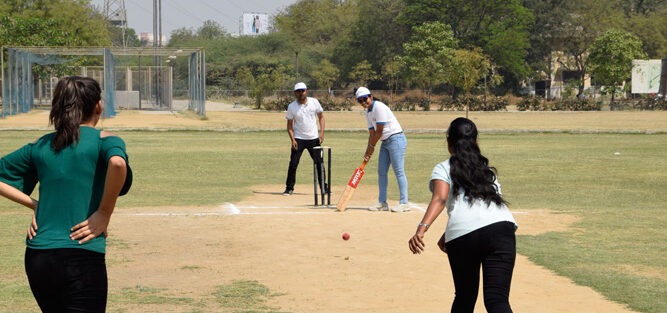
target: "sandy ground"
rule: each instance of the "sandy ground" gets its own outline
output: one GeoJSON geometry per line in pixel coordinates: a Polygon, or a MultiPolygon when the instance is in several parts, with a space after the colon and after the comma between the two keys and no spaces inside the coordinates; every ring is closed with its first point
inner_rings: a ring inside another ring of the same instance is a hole
{"type": "MultiPolygon", "coordinates": [[[[239,203],[228,203],[215,207],[182,208],[178,207],[120,209],[114,214],[111,235],[124,244],[108,250],[110,284],[113,290],[141,286],[165,289],[181,296],[199,299],[210,297],[216,287],[237,280],[255,280],[279,294],[268,305],[292,312],[444,312],[449,310],[454,292],[446,255],[438,250],[436,244],[446,224],[446,216],[441,216],[426,235],[427,249],[423,255],[413,255],[406,244],[423,214],[426,204],[415,204],[415,209],[407,213],[371,212],[364,208],[374,201],[375,186],[360,186],[347,211],[339,212],[333,207],[313,207],[312,185],[298,185],[294,195],[287,197],[280,194],[282,186],[257,186],[253,188],[254,196],[239,203]],[[352,234],[348,242],[341,239],[343,231],[352,234]]],[[[575,285],[569,280],[532,263],[524,256],[518,255],[510,299],[515,312],[598,312],[610,313],[633,312],[621,305],[607,300],[590,288],[575,285]]],[[[541,232],[565,230],[577,219],[573,216],[552,213],[547,210],[514,211],[519,227],[518,234],[537,234],[541,232]]],[[[475,312],[485,312],[480,295],[475,312]]],[[[332,193],[332,203],[336,202],[343,188],[332,193]]],[[[140,312],[148,312],[151,308],[143,306],[140,312]]]]}
{"type": "MultiPolygon", "coordinates": [[[[119,208],[114,214],[110,231],[114,242],[107,251],[111,294],[139,286],[158,288],[171,295],[187,297],[215,306],[212,294],[217,287],[238,280],[255,280],[279,294],[268,304],[284,311],[299,313],[321,312],[448,312],[454,293],[446,255],[438,250],[436,244],[446,224],[446,215],[442,215],[427,234],[427,251],[421,255],[414,255],[408,250],[407,242],[421,218],[426,204],[417,204],[418,208],[407,213],[370,212],[364,208],[374,202],[376,184],[361,184],[347,211],[338,213],[333,207],[313,207],[312,185],[298,185],[294,196],[281,196],[282,186],[255,186],[254,196],[237,203],[223,203],[214,207],[175,207],[119,208]],[[352,234],[348,242],[340,239],[343,232],[352,234]]],[[[518,255],[510,299],[515,312],[601,313],[632,312],[623,306],[607,300],[590,288],[579,286],[529,261],[526,257],[518,255]]],[[[476,113],[470,116],[481,125],[480,130],[552,131],[571,130],[589,132],[603,131],[664,132],[667,124],[667,112],[564,112],[560,113],[514,112],[476,113]]],[[[243,129],[284,129],[284,112],[254,112],[220,103],[207,103],[207,119],[200,119],[192,114],[165,111],[121,111],[115,118],[103,120],[100,126],[108,129],[165,128],[238,130],[243,129]]],[[[518,234],[537,234],[541,232],[566,230],[577,217],[551,213],[548,209],[524,211],[515,208],[515,216],[519,224],[518,234]]],[[[411,131],[444,131],[442,123],[462,112],[397,112],[405,128],[411,131]]],[[[0,129],[48,129],[48,111],[37,110],[29,113],[0,119],[0,129]]],[[[361,112],[326,112],[328,129],[344,130],[351,125],[362,125],[361,112]]],[[[136,308],[124,308],[122,312],[181,312],[172,306],[146,304],[136,308]]],[[[343,190],[335,187],[331,202],[335,203],[343,190]]],[[[475,312],[485,312],[480,296],[475,312]]]]}

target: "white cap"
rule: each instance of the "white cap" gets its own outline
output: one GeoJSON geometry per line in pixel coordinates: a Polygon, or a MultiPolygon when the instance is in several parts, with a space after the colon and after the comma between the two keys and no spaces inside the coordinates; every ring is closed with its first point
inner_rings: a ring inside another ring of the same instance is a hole
{"type": "Polygon", "coordinates": [[[356,92],[355,94],[356,98],[359,98],[370,95],[371,94],[369,90],[365,87],[359,87],[356,92]]]}
{"type": "Polygon", "coordinates": [[[306,84],[302,82],[297,83],[294,87],[294,91],[299,90],[306,90],[307,88],[306,84]]]}

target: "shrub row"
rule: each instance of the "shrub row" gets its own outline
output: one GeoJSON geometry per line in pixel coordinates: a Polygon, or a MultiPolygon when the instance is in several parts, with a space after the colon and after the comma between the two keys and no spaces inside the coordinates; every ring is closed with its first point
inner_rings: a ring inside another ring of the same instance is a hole
{"type": "Polygon", "coordinates": [[[541,97],[531,97],[525,97],[515,105],[519,111],[528,111],[526,110],[535,111],[600,111],[603,103],[599,101],[592,101],[588,99],[573,99],[551,100],[546,101],[541,97]]]}

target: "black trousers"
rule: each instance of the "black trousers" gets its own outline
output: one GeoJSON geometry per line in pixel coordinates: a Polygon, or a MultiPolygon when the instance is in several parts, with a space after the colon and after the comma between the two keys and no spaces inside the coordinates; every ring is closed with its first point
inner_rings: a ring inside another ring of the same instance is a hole
{"type": "Polygon", "coordinates": [[[484,303],[488,313],[505,313],[512,312],[509,302],[509,297],[511,281],[516,255],[515,225],[510,222],[499,222],[487,226],[455,239],[447,243],[446,247],[455,287],[455,298],[451,308],[451,313],[473,313],[478,294],[480,278],[480,265],[483,272],[483,285],[484,303]]]}
{"type": "Polygon", "coordinates": [[[321,145],[319,139],[306,140],[300,139],[295,139],[297,143],[297,149],[291,149],[290,162],[289,161],[288,172],[286,182],[286,189],[293,190],[296,180],[296,174],[300,159],[304,150],[308,150],[309,153],[316,165],[317,171],[317,178],[321,188],[321,182],[325,181],[325,175],[322,163],[323,163],[322,156],[322,150],[313,148],[321,145]]]}
{"type": "Polygon", "coordinates": [[[25,267],[31,290],[42,312],[47,313],[64,313],[83,312],[90,313],[105,312],[108,287],[106,267],[104,254],[76,248],[68,249],[47,249],[43,250],[26,248],[25,267]]]}

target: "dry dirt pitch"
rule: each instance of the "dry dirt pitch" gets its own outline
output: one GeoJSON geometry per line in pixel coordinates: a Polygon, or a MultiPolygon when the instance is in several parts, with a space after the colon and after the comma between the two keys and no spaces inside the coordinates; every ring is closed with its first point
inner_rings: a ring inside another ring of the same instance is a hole
{"type": "MultiPolygon", "coordinates": [[[[211,295],[217,287],[238,280],[255,280],[281,295],[273,298],[268,304],[283,311],[299,313],[382,312],[448,312],[454,292],[446,256],[435,245],[446,225],[446,214],[442,215],[426,235],[427,249],[423,255],[414,255],[408,250],[407,242],[421,218],[427,204],[416,204],[422,208],[405,213],[371,212],[364,208],[374,202],[377,191],[375,182],[363,181],[356,192],[347,211],[340,213],[333,208],[313,207],[312,185],[298,185],[294,196],[281,196],[282,185],[253,186],[254,196],[239,203],[224,203],[210,207],[173,207],[117,208],[110,227],[110,236],[120,244],[110,246],[107,257],[111,293],[139,286],[163,289],[167,294],[201,300],[215,306],[211,295]],[[350,241],[340,239],[343,231],[351,234],[350,241]]],[[[576,285],[566,278],[558,276],[518,255],[510,299],[515,312],[601,313],[632,312],[623,306],[605,299],[592,289],[576,285]]],[[[513,114],[502,113],[474,113],[471,118],[488,130],[532,130],[559,131],[585,125],[582,131],[626,130],[630,132],[665,131],[667,112],[570,112],[556,113],[520,112],[513,114]]],[[[250,121],[256,129],[284,129],[284,113],[211,111],[206,121],[178,114],[157,112],[122,112],[116,117],[102,122],[103,127],[111,129],[155,128],[228,129],[248,128],[250,121]]],[[[519,225],[518,234],[534,234],[567,229],[577,219],[573,216],[552,213],[548,209],[524,211],[512,208],[519,225]]],[[[460,113],[425,114],[421,112],[399,112],[399,118],[406,129],[438,129],[460,113]]],[[[48,111],[37,111],[0,121],[0,128],[48,129],[48,111]]],[[[326,112],[328,129],[349,127],[351,120],[362,119],[359,112],[326,112]]],[[[179,312],[168,305],[142,305],[125,312],[179,312]]],[[[338,200],[344,186],[333,186],[332,204],[338,200]]],[[[480,294],[475,312],[485,312],[480,294]]]]}
{"type": "MultiPolygon", "coordinates": [[[[166,289],[168,293],[196,299],[210,297],[216,286],[239,280],[255,280],[281,295],[274,298],[267,304],[291,312],[447,312],[454,292],[446,256],[437,249],[436,243],[446,225],[446,215],[441,217],[427,234],[427,251],[421,255],[413,255],[406,244],[422,216],[426,204],[418,204],[419,209],[404,213],[378,212],[367,211],[364,207],[375,200],[376,188],[371,182],[362,183],[351,201],[350,209],[342,213],[333,208],[313,206],[312,185],[298,185],[294,196],[281,196],[282,185],[253,186],[254,196],[239,203],[228,203],[213,207],[175,207],[121,208],[114,213],[111,236],[123,243],[121,248],[108,250],[110,286],[116,290],[138,286],[166,289]],[[342,232],[349,232],[351,237],[347,242],[341,239],[342,232]]],[[[528,261],[526,257],[518,255],[511,294],[511,302],[515,312],[594,312],[607,313],[633,312],[620,305],[606,300],[592,289],[575,285],[570,281],[528,261]]],[[[519,226],[518,234],[535,234],[540,232],[564,230],[577,219],[573,216],[552,213],[547,210],[515,211],[519,226]]],[[[332,203],[343,193],[341,187],[333,190],[332,203]]],[[[480,296],[475,312],[485,312],[480,296]]],[[[156,312],[169,309],[155,306],[156,312]]],[[[147,306],[135,312],[147,312],[147,306]]]]}

